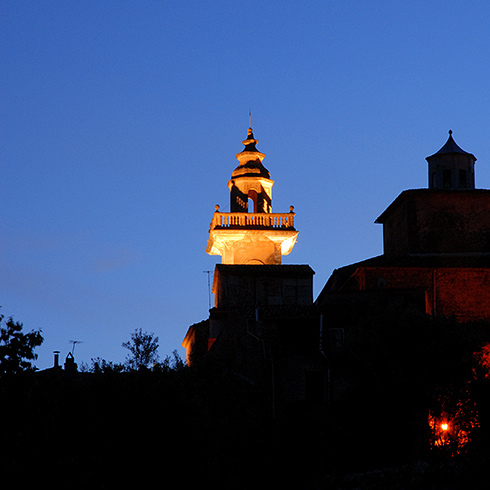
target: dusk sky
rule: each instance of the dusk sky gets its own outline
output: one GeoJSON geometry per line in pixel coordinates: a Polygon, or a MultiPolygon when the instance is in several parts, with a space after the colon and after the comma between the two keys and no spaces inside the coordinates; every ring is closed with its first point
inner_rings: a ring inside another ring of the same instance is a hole
{"type": "Polygon", "coordinates": [[[309,264],[314,271],[315,298],[334,269],[382,253],[382,227],[373,222],[403,189],[427,187],[427,157],[443,147],[450,128],[457,145],[476,156],[476,187],[490,188],[490,7],[487,1],[246,1],[38,1],[0,1],[0,186],[0,312],[23,323],[26,331],[41,329],[45,340],[35,364],[41,369],[52,366],[54,350],[60,350],[63,360],[72,347],[70,340],[79,340],[74,353],[79,365],[97,357],[121,363],[127,353],[121,345],[137,327],[159,336],[161,358],[176,350],[184,357],[181,343],[189,326],[208,317],[208,274],[221,259],[204,253],[215,203],[229,212],[228,182],[246,137],[251,109],[253,131],[273,181],[273,212],[288,212],[290,204],[295,206],[298,243],[283,264],[309,264]]]}

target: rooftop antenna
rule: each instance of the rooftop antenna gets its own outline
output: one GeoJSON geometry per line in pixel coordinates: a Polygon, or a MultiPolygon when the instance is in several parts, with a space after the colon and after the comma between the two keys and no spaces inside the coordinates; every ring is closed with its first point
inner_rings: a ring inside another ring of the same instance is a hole
{"type": "Polygon", "coordinates": [[[81,341],[75,340],[71,340],[68,342],[73,344],[72,350],[71,353],[74,357],[74,352],[76,344],[80,343],[84,343],[81,341]]]}
{"type": "Polygon", "coordinates": [[[210,281],[210,273],[213,271],[206,270],[208,271],[203,271],[203,273],[207,273],[208,279],[208,306],[210,310],[211,308],[211,298],[210,281]]]}

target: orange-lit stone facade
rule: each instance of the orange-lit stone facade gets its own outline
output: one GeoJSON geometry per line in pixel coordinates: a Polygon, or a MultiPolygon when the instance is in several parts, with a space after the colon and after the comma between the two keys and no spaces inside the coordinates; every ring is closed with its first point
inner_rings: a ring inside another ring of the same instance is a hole
{"type": "Polygon", "coordinates": [[[440,267],[395,267],[361,267],[355,272],[354,276],[359,285],[359,290],[389,290],[393,289],[404,290],[423,290],[425,293],[426,313],[455,318],[460,321],[481,320],[490,320],[490,269],[486,268],[456,267],[452,268],[440,267]]]}
{"type": "Polygon", "coordinates": [[[417,189],[404,191],[383,213],[375,222],[383,224],[384,255],[393,257],[409,255],[413,256],[430,255],[439,257],[445,254],[459,255],[490,254],[490,191],[481,189],[475,190],[441,190],[417,189]]]}

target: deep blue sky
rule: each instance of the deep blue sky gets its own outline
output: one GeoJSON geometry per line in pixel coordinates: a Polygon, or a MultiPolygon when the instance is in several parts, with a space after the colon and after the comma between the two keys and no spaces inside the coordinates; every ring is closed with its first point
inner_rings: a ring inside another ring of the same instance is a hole
{"type": "Polygon", "coordinates": [[[119,363],[126,356],[121,344],[138,327],[159,335],[161,357],[178,349],[189,325],[208,316],[207,271],[221,259],[205,253],[208,229],[216,202],[226,211],[229,201],[228,181],[247,133],[249,108],[255,136],[273,180],[273,212],[287,212],[290,204],[295,205],[298,242],[284,263],[308,263],[315,271],[315,297],[335,268],[382,253],[382,228],[373,222],[403,189],[427,187],[426,157],[444,145],[450,128],[458,145],[476,155],[476,185],[481,188],[490,188],[490,8],[486,1],[310,1],[301,3],[288,1],[48,1],[1,0],[0,7],[0,305],[4,314],[24,323],[25,330],[42,329],[46,341],[39,350],[38,368],[52,366],[52,350],[60,350],[63,358],[71,348],[70,340],[80,340],[74,353],[79,364],[97,356],[119,363]]]}

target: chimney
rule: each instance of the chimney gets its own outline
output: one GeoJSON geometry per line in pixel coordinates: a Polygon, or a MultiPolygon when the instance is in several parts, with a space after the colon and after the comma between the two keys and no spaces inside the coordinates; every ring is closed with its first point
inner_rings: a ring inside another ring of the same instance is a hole
{"type": "Polygon", "coordinates": [[[59,367],[59,357],[60,351],[54,351],[54,367],[57,368],[59,367]]]}

